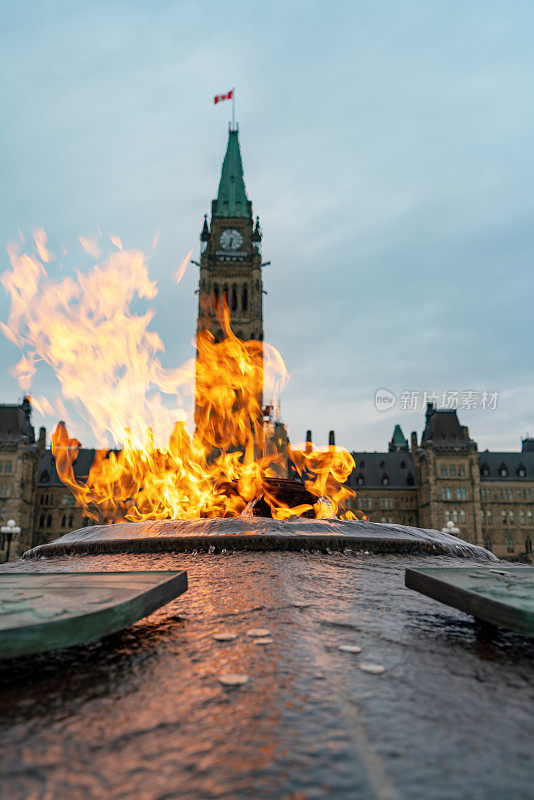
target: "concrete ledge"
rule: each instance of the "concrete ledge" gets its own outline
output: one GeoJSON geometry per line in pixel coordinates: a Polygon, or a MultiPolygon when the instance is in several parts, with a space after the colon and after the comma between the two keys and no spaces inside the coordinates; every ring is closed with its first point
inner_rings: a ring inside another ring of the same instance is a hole
{"type": "Polygon", "coordinates": [[[207,551],[218,552],[225,550],[258,551],[274,550],[295,551],[307,550],[332,551],[356,550],[377,553],[424,553],[486,559],[493,559],[492,554],[480,547],[468,544],[453,536],[439,532],[403,526],[354,521],[296,519],[282,522],[261,518],[230,518],[224,519],[169,520],[97,526],[74,531],[48,544],[38,546],[26,552],[22,558],[50,557],[86,554],[207,551]]]}

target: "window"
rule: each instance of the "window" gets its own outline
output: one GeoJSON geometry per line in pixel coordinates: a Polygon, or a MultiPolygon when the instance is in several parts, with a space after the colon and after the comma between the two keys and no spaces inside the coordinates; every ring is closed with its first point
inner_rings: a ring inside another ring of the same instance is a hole
{"type": "Polygon", "coordinates": [[[484,524],[485,518],[485,514],[484,509],[481,509],[481,514],[482,524],[484,524]]]}
{"type": "Polygon", "coordinates": [[[466,521],[466,513],[464,509],[460,509],[459,515],[459,519],[460,523],[465,523],[466,521]]]}
{"type": "Polygon", "coordinates": [[[508,475],[508,470],[505,464],[503,462],[499,468],[499,473],[501,477],[507,477],[508,475]]]}
{"type": "Polygon", "coordinates": [[[513,539],[510,535],[506,540],[506,544],[507,552],[512,554],[515,550],[515,544],[513,539]]]}
{"type": "Polygon", "coordinates": [[[358,475],[357,480],[356,478],[356,483],[359,485],[363,485],[364,483],[364,479],[362,475],[358,475]]]}
{"type": "Polygon", "coordinates": [[[4,472],[10,474],[8,473],[12,473],[12,463],[13,462],[9,461],[4,464],[4,472]]]}
{"type": "Polygon", "coordinates": [[[453,522],[457,523],[458,521],[458,511],[455,509],[453,509],[452,514],[452,518],[453,522]]]}
{"type": "Polygon", "coordinates": [[[247,284],[244,284],[242,290],[242,310],[247,312],[248,308],[248,289],[247,284]]]}
{"type": "Polygon", "coordinates": [[[488,524],[492,524],[492,510],[490,509],[488,509],[486,513],[487,519],[488,524]]]}
{"type": "Polygon", "coordinates": [[[446,499],[446,489],[444,486],[442,489],[442,499],[446,499]]]}
{"type": "Polygon", "coordinates": [[[492,551],[492,542],[491,537],[487,536],[485,537],[484,538],[484,548],[490,551],[492,551]]]}
{"type": "Polygon", "coordinates": [[[530,536],[527,536],[525,540],[525,552],[528,554],[532,554],[533,550],[532,543],[530,536]]]}
{"type": "Polygon", "coordinates": [[[41,514],[39,520],[39,527],[42,528],[44,527],[45,519],[45,515],[43,514],[41,514]]]}
{"type": "Polygon", "coordinates": [[[464,466],[460,466],[458,471],[459,477],[465,477],[465,468],[464,466]]]}
{"type": "Polygon", "coordinates": [[[446,491],[447,497],[447,499],[452,499],[452,495],[450,487],[449,489],[448,487],[446,491]]]}
{"type": "Polygon", "coordinates": [[[448,522],[450,519],[451,514],[449,509],[446,509],[445,512],[445,522],[448,522]]]}
{"type": "Polygon", "coordinates": [[[46,523],[46,527],[49,528],[51,527],[52,523],[52,515],[50,514],[47,515],[46,523]]]}
{"type": "Polygon", "coordinates": [[[456,475],[456,466],[454,465],[450,465],[449,470],[449,474],[451,477],[455,477],[456,475]]]}
{"type": "Polygon", "coordinates": [[[509,510],[508,515],[509,524],[514,524],[514,512],[511,510],[509,510]]]}
{"type": "Polygon", "coordinates": [[[389,485],[389,477],[386,475],[385,474],[382,478],[382,485],[387,486],[385,485],[389,485]]]}
{"type": "Polygon", "coordinates": [[[414,477],[412,473],[409,473],[406,480],[407,485],[412,486],[413,486],[415,482],[414,477]]]}
{"type": "Polygon", "coordinates": [[[68,521],[68,525],[70,529],[73,525],[73,514],[69,514],[68,521]]]}
{"type": "Polygon", "coordinates": [[[447,477],[447,466],[443,465],[442,464],[440,475],[441,473],[441,477],[447,477]]]}
{"type": "Polygon", "coordinates": [[[461,488],[457,488],[456,493],[457,499],[462,499],[462,492],[461,488]]]}
{"type": "Polygon", "coordinates": [[[490,476],[490,472],[489,468],[487,464],[483,464],[481,468],[481,473],[482,477],[488,477],[490,476]]]}
{"type": "Polygon", "coordinates": [[[533,517],[532,512],[533,511],[529,510],[527,512],[527,523],[528,525],[532,525],[533,517]]]}
{"type": "Polygon", "coordinates": [[[525,524],[525,513],[524,509],[521,509],[520,512],[520,524],[523,525],[525,524]]]}
{"type": "Polygon", "coordinates": [[[503,525],[507,523],[507,517],[506,512],[507,511],[503,510],[501,512],[501,521],[503,525]]]}
{"type": "Polygon", "coordinates": [[[66,515],[64,514],[62,515],[61,524],[61,528],[64,528],[66,524],[66,515]]]}
{"type": "Polygon", "coordinates": [[[236,312],[238,303],[237,298],[237,289],[236,284],[232,284],[231,303],[231,310],[236,312]]]}
{"type": "Polygon", "coordinates": [[[66,506],[70,504],[71,500],[71,496],[67,494],[63,494],[61,500],[61,504],[64,506],[66,506]]]}
{"type": "Polygon", "coordinates": [[[461,491],[462,493],[462,499],[467,499],[467,494],[466,489],[464,486],[461,491]]]}
{"type": "Polygon", "coordinates": [[[520,477],[525,477],[526,475],[526,470],[523,464],[520,464],[517,471],[517,475],[520,477]]]}

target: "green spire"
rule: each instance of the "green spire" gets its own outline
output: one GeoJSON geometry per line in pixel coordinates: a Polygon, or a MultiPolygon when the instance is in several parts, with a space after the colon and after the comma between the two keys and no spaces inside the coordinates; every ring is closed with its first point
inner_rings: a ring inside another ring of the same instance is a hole
{"type": "Polygon", "coordinates": [[[250,215],[249,204],[246,192],[243,175],[243,169],[237,130],[230,129],[227,149],[223,163],[216,204],[216,216],[223,217],[243,217],[247,219],[250,215]]]}
{"type": "Polygon", "coordinates": [[[408,451],[408,443],[403,433],[400,425],[396,423],[393,434],[392,439],[389,444],[389,448],[390,452],[401,451],[408,451]]]}

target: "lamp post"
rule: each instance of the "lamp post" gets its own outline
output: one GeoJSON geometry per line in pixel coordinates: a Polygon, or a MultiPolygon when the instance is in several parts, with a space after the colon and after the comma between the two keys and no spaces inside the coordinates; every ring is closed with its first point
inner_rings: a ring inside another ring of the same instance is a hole
{"type": "Polygon", "coordinates": [[[454,525],[454,521],[450,520],[448,522],[447,520],[445,527],[442,528],[442,532],[457,536],[460,532],[460,529],[454,525]]]}
{"type": "Polygon", "coordinates": [[[9,562],[10,548],[11,542],[14,534],[20,534],[21,528],[15,524],[15,520],[10,519],[5,526],[0,527],[0,532],[6,536],[7,540],[7,548],[5,562],[9,562]]]}

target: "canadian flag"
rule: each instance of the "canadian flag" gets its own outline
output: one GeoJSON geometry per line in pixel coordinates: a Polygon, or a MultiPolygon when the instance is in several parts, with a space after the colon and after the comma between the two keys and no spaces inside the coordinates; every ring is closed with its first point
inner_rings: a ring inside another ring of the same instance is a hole
{"type": "Polygon", "coordinates": [[[233,89],[224,94],[221,94],[214,96],[214,104],[217,104],[222,101],[232,99],[233,95],[233,89]]]}

